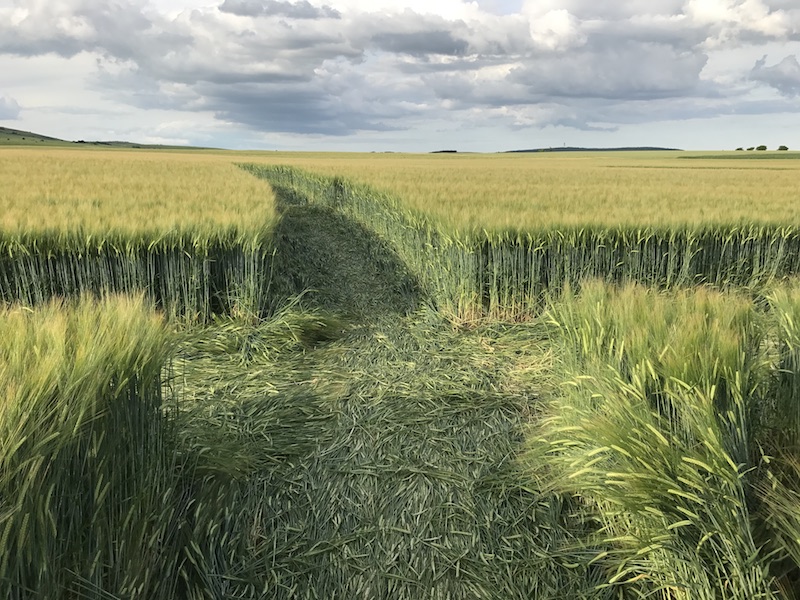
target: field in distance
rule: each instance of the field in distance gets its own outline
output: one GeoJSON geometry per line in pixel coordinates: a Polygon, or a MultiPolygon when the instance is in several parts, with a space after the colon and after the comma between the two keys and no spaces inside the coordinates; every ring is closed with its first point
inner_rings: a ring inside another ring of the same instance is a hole
{"type": "Polygon", "coordinates": [[[761,160],[728,160],[746,156],[742,153],[638,152],[495,154],[342,154],[266,153],[247,158],[256,162],[291,165],[329,176],[339,175],[394,195],[411,208],[433,215],[448,227],[464,230],[530,230],[568,226],[680,226],[702,224],[760,223],[800,225],[800,204],[796,201],[797,183],[800,179],[800,160],[797,154],[781,152],[748,153],[761,160]]]}
{"type": "Polygon", "coordinates": [[[340,176],[390,194],[407,206],[436,218],[449,230],[534,230],[589,226],[681,226],[703,224],[762,223],[800,226],[800,203],[796,203],[796,183],[800,175],[800,160],[795,153],[744,153],[632,152],[497,154],[391,154],[248,152],[189,150],[100,149],[95,147],[45,148],[0,148],[0,228],[5,231],[68,230],[145,232],[196,229],[235,229],[241,232],[259,228],[274,217],[274,199],[268,186],[235,166],[237,162],[290,165],[326,176],[340,176]],[[760,160],[735,160],[751,155],[760,160]]]}
{"type": "Polygon", "coordinates": [[[29,233],[47,230],[74,231],[103,235],[113,232],[152,235],[175,231],[212,236],[233,232],[243,235],[259,233],[274,218],[274,200],[270,187],[235,166],[231,155],[204,151],[111,150],[37,147],[37,148],[0,148],[0,230],[9,233],[29,233]]]}

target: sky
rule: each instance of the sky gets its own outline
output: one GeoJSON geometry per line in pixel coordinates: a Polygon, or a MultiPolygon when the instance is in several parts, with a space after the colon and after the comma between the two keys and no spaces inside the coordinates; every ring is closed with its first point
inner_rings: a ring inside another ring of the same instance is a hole
{"type": "Polygon", "coordinates": [[[0,125],[72,140],[125,140],[143,143],[188,144],[236,149],[424,152],[446,149],[481,152],[561,146],[605,147],[654,146],[711,150],[761,145],[800,148],[800,8],[799,0],[245,0],[0,0],[0,125]]]}

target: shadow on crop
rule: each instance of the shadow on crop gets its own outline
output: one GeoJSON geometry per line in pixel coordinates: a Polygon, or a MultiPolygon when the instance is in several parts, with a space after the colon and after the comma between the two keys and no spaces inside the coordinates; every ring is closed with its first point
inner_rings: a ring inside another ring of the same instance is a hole
{"type": "Polygon", "coordinates": [[[308,204],[293,190],[275,186],[276,204],[279,220],[272,239],[276,249],[273,278],[277,293],[285,298],[302,293],[305,304],[358,318],[372,317],[390,314],[408,314],[420,307],[422,292],[418,280],[409,272],[406,266],[386,242],[353,220],[330,208],[308,204]]]}

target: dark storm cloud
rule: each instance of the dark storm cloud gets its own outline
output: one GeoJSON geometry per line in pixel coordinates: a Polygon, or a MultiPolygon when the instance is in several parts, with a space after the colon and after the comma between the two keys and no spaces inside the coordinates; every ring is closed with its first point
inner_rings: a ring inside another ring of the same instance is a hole
{"type": "Polygon", "coordinates": [[[506,65],[508,61],[507,57],[491,56],[455,56],[449,55],[446,62],[428,60],[406,61],[398,61],[394,66],[394,70],[399,73],[418,76],[432,75],[434,79],[439,75],[444,78],[457,73],[473,73],[491,67],[506,65]]]}
{"type": "Polygon", "coordinates": [[[256,17],[261,16],[278,16],[293,19],[340,19],[342,13],[328,6],[317,7],[305,0],[294,2],[275,0],[225,0],[219,8],[220,11],[242,16],[256,17]]]}
{"type": "Polygon", "coordinates": [[[240,84],[222,87],[214,85],[197,86],[203,101],[203,109],[213,111],[220,119],[240,123],[257,130],[264,131],[340,136],[359,131],[385,131],[403,128],[402,121],[413,114],[403,96],[397,94],[398,87],[379,85],[372,79],[372,75],[355,73],[349,69],[346,60],[329,61],[319,69],[318,77],[307,81],[288,84],[240,84]]]}
{"type": "Polygon", "coordinates": [[[701,79],[700,75],[707,62],[707,55],[698,51],[691,52],[669,44],[615,39],[603,31],[603,35],[591,35],[576,48],[563,52],[533,50],[511,64],[481,60],[478,69],[471,61],[457,61],[448,72],[437,72],[433,67],[422,75],[427,87],[438,97],[462,109],[478,106],[497,108],[505,106],[520,107],[558,103],[570,106],[586,100],[598,105],[607,101],[623,104],[628,102],[688,97],[699,99],[724,95],[724,91],[701,79]],[[479,75],[484,72],[490,73],[485,78],[479,75]]]}
{"type": "MultiPolygon", "coordinates": [[[[219,89],[210,90],[205,97],[204,109],[212,110],[220,120],[240,123],[258,131],[339,136],[359,131],[384,131],[396,128],[382,121],[381,114],[370,114],[356,110],[340,97],[328,94],[312,85],[276,86],[263,86],[247,84],[231,86],[222,93],[219,89]]],[[[385,110],[387,118],[392,116],[385,110]]]]}
{"type": "Polygon", "coordinates": [[[193,11],[172,22],[161,23],[153,26],[159,32],[164,28],[185,37],[187,41],[171,46],[167,52],[148,51],[146,43],[122,72],[135,71],[139,81],[148,78],[163,83],[175,83],[188,85],[215,84],[222,87],[233,84],[258,83],[291,83],[310,80],[318,77],[317,69],[327,60],[339,57],[356,63],[362,60],[363,50],[351,43],[343,33],[321,21],[281,20],[258,18],[246,27],[234,28],[216,12],[193,11]]]}
{"type": "Polygon", "coordinates": [[[467,41],[455,37],[450,31],[442,30],[435,31],[404,33],[382,32],[373,36],[372,41],[379,49],[387,52],[408,54],[414,56],[424,56],[433,54],[458,56],[465,54],[469,46],[467,41]]]}
{"type": "Polygon", "coordinates": [[[794,97],[800,95],[800,63],[795,55],[789,55],[776,65],[770,67],[766,66],[766,56],[757,61],[750,73],[750,80],[757,81],[766,84],[776,89],[785,96],[794,97]]]}

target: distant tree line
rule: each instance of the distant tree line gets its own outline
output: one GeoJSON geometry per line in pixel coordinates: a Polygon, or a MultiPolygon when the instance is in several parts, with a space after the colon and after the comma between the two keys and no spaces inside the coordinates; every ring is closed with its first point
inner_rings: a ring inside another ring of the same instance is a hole
{"type": "MultiPolygon", "coordinates": [[[[761,145],[756,147],[749,147],[745,150],[750,151],[765,151],[768,149],[766,145],[761,145]]],[[[777,150],[780,151],[788,151],[788,147],[784,145],[780,145],[777,150]]],[[[735,151],[744,151],[744,147],[738,147],[735,151]]]]}

